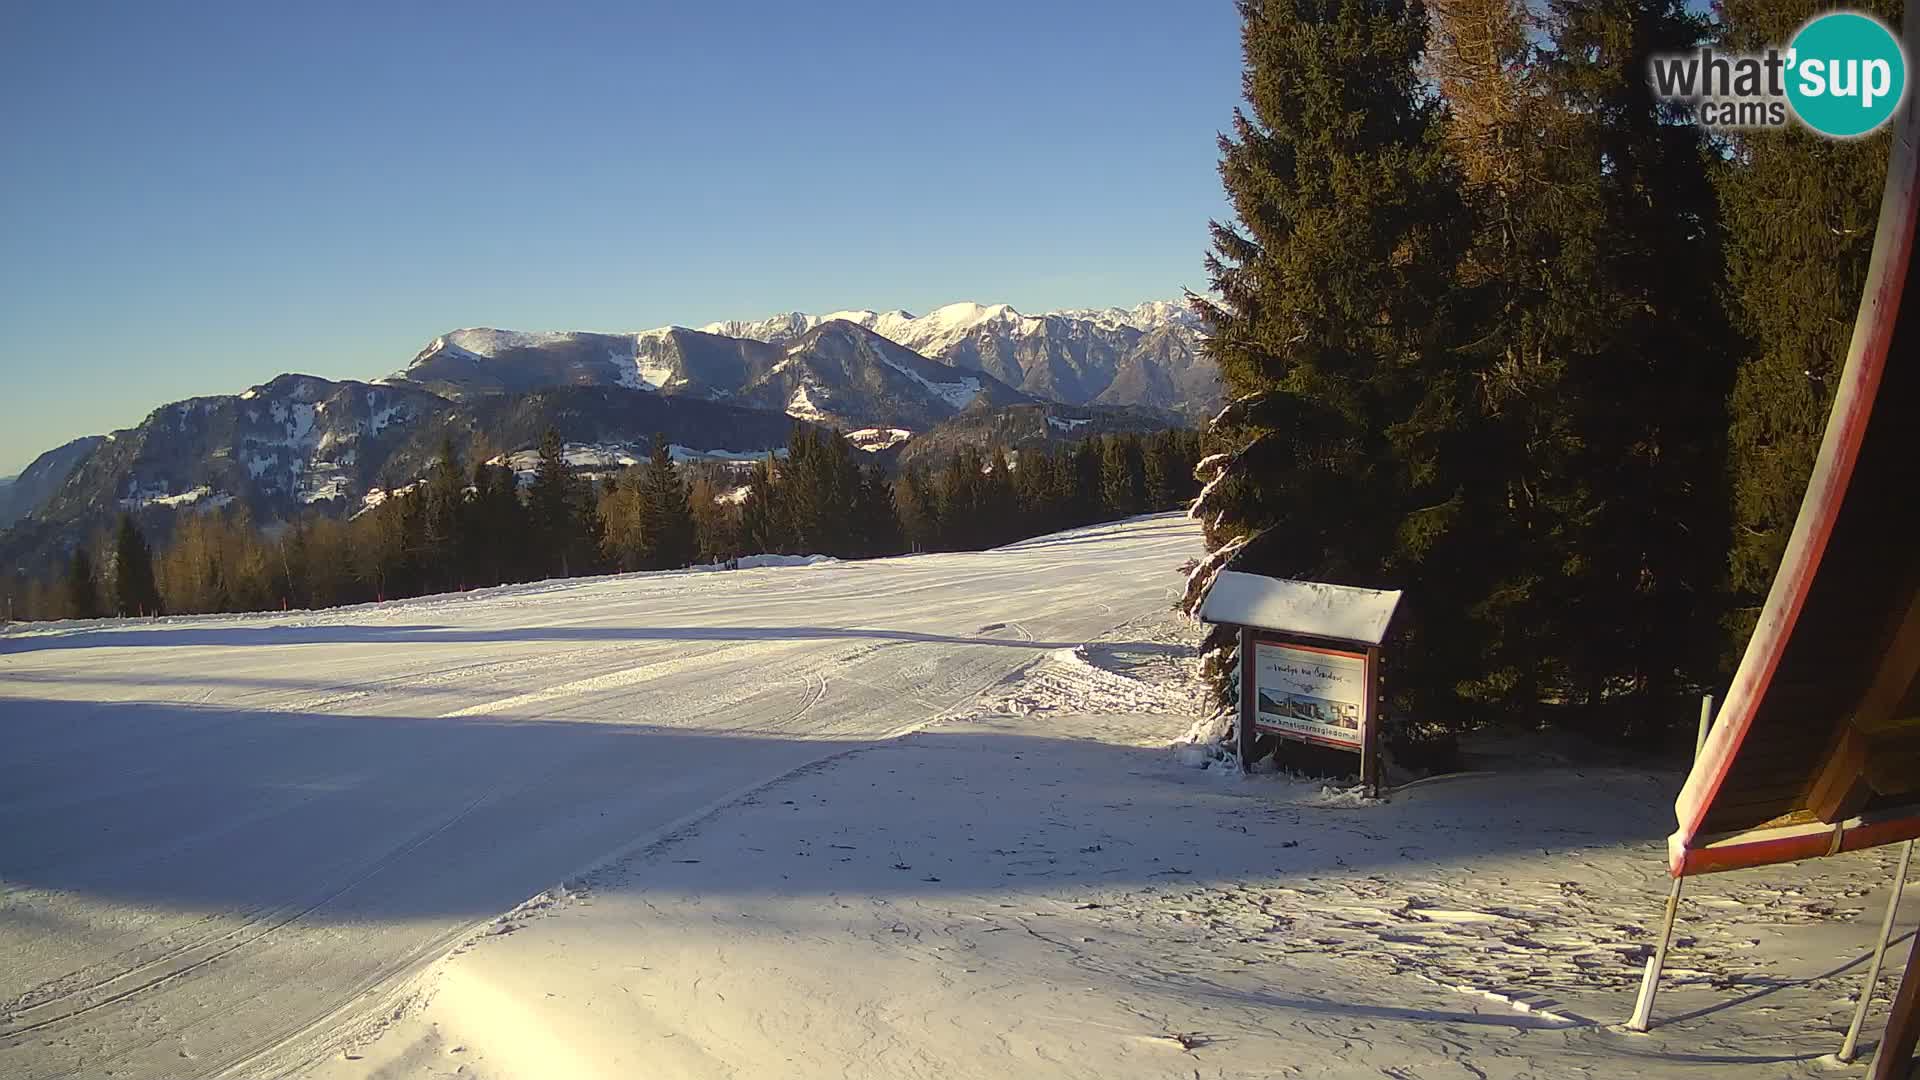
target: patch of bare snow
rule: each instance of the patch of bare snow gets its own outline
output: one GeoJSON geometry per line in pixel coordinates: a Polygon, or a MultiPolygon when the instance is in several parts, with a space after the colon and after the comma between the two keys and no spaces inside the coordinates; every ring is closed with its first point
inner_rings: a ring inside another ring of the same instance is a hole
{"type": "Polygon", "coordinates": [[[981,383],[977,377],[967,376],[951,383],[936,383],[896,362],[892,358],[883,356],[883,360],[888,366],[917,383],[923,388],[956,409],[964,408],[980,393],[981,383]]]}
{"type": "Polygon", "coordinates": [[[855,448],[869,452],[879,452],[893,447],[910,439],[913,434],[912,430],[897,428],[864,428],[847,432],[845,437],[855,448]]]}
{"type": "Polygon", "coordinates": [[[802,383],[795,390],[789,401],[785,411],[787,415],[806,420],[825,420],[827,416],[812,399],[810,392],[812,388],[808,384],[802,383]]]}

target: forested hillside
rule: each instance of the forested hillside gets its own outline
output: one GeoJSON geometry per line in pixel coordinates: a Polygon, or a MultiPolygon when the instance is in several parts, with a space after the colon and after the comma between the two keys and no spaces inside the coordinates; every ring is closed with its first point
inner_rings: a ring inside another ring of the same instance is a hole
{"type": "Polygon", "coordinates": [[[452,438],[446,439],[421,480],[389,492],[351,519],[313,512],[272,530],[257,527],[243,506],[179,517],[167,542],[151,545],[133,515],[76,548],[61,578],[14,578],[4,598],[17,618],[38,619],[316,608],[548,578],[729,563],[747,554],[800,554],[860,558],[924,551],[977,550],[1068,527],[1183,506],[1191,497],[1200,437],[1190,430],[1101,436],[1008,453],[960,445],[937,466],[916,460],[892,475],[840,434],[796,423],[786,449],[753,462],[676,462],[668,436],[657,433],[646,461],[602,473],[571,465],[557,431],[548,430],[526,477],[500,458],[469,464],[452,438]]]}

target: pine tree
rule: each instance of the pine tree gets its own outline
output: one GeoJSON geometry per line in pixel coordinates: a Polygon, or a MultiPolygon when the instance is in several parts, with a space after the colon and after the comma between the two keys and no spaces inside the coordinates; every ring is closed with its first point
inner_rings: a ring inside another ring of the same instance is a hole
{"type": "Polygon", "coordinates": [[[85,546],[76,547],[69,565],[67,580],[67,594],[69,617],[77,619],[95,619],[100,615],[99,587],[92,560],[85,546]]]}
{"type": "Polygon", "coordinates": [[[796,423],[788,444],[788,457],[782,472],[784,487],[782,500],[789,542],[795,553],[827,553],[830,534],[834,528],[830,472],[824,441],[811,429],[796,423]]]}
{"type": "Polygon", "coordinates": [[[1015,479],[1020,535],[1034,535],[1052,531],[1065,526],[1065,494],[1062,462],[1058,455],[1045,448],[1022,453],[1015,479]]]}
{"type": "Polygon", "coordinates": [[[984,464],[985,472],[981,479],[980,503],[978,511],[983,528],[981,542],[983,547],[995,547],[1018,538],[1019,524],[1017,517],[1018,502],[1013,463],[1004,448],[995,446],[984,464]]]}
{"type": "Polygon", "coordinates": [[[469,583],[470,524],[466,493],[466,473],[452,439],[443,439],[440,453],[429,470],[422,492],[422,561],[426,573],[443,591],[458,588],[469,583]]]}
{"type": "Polygon", "coordinates": [[[1542,684],[1561,675],[1557,656],[1581,636],[1564,625],[1578,607],[1573,576],[1592,564],[1577,549],[1579,524],[1591,516],[1594,490],[1575,463],[1583,445],[1574,377],[1612,331],[1599,259],[1604,217],[1591,148],[1596,116],[1567,108],[1565,95],[1554,92],[1544,52],[1535,42],[1545,28],[1534,11],[1513,0],[1436,0],[1430,70],[1448,105],[1443,141],[1457,162],[1471,233],[1456,270],[1454,304],[1465,329],[1461,351],[1477,368],[1473,395],[1476,469],[1462,474],[1452,510],[1474,537],[1486,579],[1475,586],[1481,597],[1469,609],[1482,650],[1475,670],[1462,672],[1461,689],[1480,704],[1519,709],[1549,692],[1542,684]]]}
{"type": "Polygon", "coordinates": [[[618,573],[650,568],[642,501],[645,481],[640,467],[634,466],[606,479],[597,506],[597,516],[600,527],[600,548],[603,558],[618,573]]]}
{"type": "Polygon", "coordinates": [[[939,519],[942,524],[943,547],[952,550],[979,550],[989,546],[994,524],[987,519],[989,501],[986,477],[988,466],[979,449],[970,445],[962,445],[949,460],[939,476],[939,519]]]}
{"type": "Polygon", "coordinates": [[[492,465],[483,460],[475,465],[473,478],[474,494],[470,507],[473,571],[476,584],[495,585],[524,578],[527,573],[527,513],[520,497],[517,477],[507,465],[492,465]]]}
{"type": "MultiPolygon", "coordinates": [[[[1419,695],[1417,714],[1427,723],[1456,724],[1462,716],[1452,686],[1475,650],[1449,621],[1464,605],[1472,545],[1458,527],[1472,384],[1468,361],[1456,351],[1448,296],[1462,241],[1456,179],[1438,141],[1439,111],[1420,78],[1426,13],[1417,0],[1241,0],[1248,111],[1235,111],[1233,135],[1221,137],[1221,173],[1237,219],[1212,225],[1214,251],[1207,263],[1218,302],[1193,299],[1211,331],[1204,348],[1219,364],[1231,401],[1211,433],[1220,454],[1207,462],[1208,487],[1195,504],[1214,552],[1195,576],[1188,600],[1197,604],[1213,574],[1229,557],[1253,572],[1407,589],[1417,601],[1398,623],[1399,690],[1419,695]]],[[[1216,634],[1211,664],[1222,675],[1228,642],[1216,634]]]]}
{"type": "Polygon", "coordinates": [[[1155,432],[1143,445],[1145,509],[1157,511],[1171,509],[1179,503],[1185,486],[1183,475],[1191,466],[1183,467],[1177,431],[1155,432]]]}
{"type": "Polygon", "coordinates": [[[765,458],[755,462],[749,481],[749,494],[742,505],[741,533],[748,551],[771,554],[791,553],[793,544],[785,497],[784,468],[776,468],[774,455],[770,453],[765,458]]]}
{"type": "Polygon", "coordinates": [[[1686,121],[1685,108],[1654,98],[1648,74],[1651,56],[1697,49],[1709,26],[1681,0],[1552,0],[1554,51],[1547,72],[1556,95],[1580,122],[1569,159],[1584,171],[1574,179],[1594,192],[1599,224],[1592,241],[1593,287],[1584,305],[1592,331],[1583,350],[1570,356],[1560,401],[1578,440],[1565,465],[1565,505],[1553,512],[1565,528],[1552,553],[1572,569],[1555,607],[1568,644],[1556,659],[1564,668],[1563,697],[1589,703],[1634,692],[1663,698],[1690,692],[1712,656],[1727,543],[1726,400],[1732,385],[1733,349],[1714,287],[1722,268],[1718,215],[1709,175],[1720,159],[1704,128],[1686,121]]]}
{"type": "Polygon", "coordinates": [[[383,502],[354,520],[354,528],[349,532],[348,559],[354,579],[378,602],[396,594],[394,586],[405,559],[405,538],[399,513],[401,496],[394,495],[392,484],[382,485],[389,494],[383,502]]]}
{"type": "Polygon", "coordinates": [[[655,569],[675,569],[689,565],[696,555],[693,516],[687,486],[673,460],[665,434],[654,435],[652,456],[641,474],[639,496],[643,560],[647,567],[655,569]]]}
{"type": "Polygon", "coordinates": [[[528,492],[527,511],[536,546],[533,556],[534,572],[546,576],[566,576],[591,570],[594,545],[589,524],[588,493],[572,474],[565,460],[564,449],[557,429],[547,428],[540,444],[534,478],[528,492]]]}
{"type": "Polygon", "coordinates": [[[873,557],[899,554],[904,548],[900,516],[895,506],[893,486],[882,467],[875,465],[859,470],[859,485],[853,515],[852,553],[859,557],[873,557]]]}
{"type": "Polygon", "coordinates": [[[122,514],[116,535],[114,569],[114,608],[121,616],[148,616],[162,614],[162,608],[155,580],[152,553],[142,533],[130,514],[122,514]]]}
{"type": "Polygon", "coordinates": [[[1140,513],[1146,507],[1146,473],[1142,447],[1137,437],[1129,435],[1114,435],[1104,440],[1101,461],[1101,491],[1108,517],[1125,517],[1140,513]]]}
{"type": "Polygon", "coordinates": [[[689,487],[689,501],[692,509],[697,559],[704,563],[732,560],[742,554],[742,514],[739,502],[722,498],[733,488],[724,474],[717,474],[710,468],[696,474],[689,487]]]}
{"type": "Polygon", "coordinates": [[[1068,525],[1075,526],[1089,524],[1102,519],[1104,511],[1104,501],[1101,484],[1102,470],[1101,448],[1097,439],[1088,438],[1078,443],[1073,448],[1067,486],[1068,525]]]}
{"type": "Polygon", "coordinates": [[[904,465],[894,484],[893,499],[904,541],[912,551],[921,552],[941,550],[941,532],[938,491],[923,462],[913,461],[904,465]]]}
{"type": "MultiPolygon", "coordinates": [[[[1745,642],[1780,562],[1812,470],[1850,338],[1871,253],[1891,137],[1888,132],[1851,140],[1827,140],[1791,124],[1787,129],[1743,131],[1732,135],[1732,164],[1715,177],[1725,227],[1729,305],[1745,341],[1730,404],[1731,548],[1728,571],[1734,609],[1728,622],[1730,661],[1745,642]]],[[[1789,40],[1810,13],[1802,0],[1724,0],[1726,47],[1747,52],[1789,40]]],[[[1876,14],[1897,28],[1902,12],[1900,3],[1872,0],[1849,6],[1876,14]]]]}

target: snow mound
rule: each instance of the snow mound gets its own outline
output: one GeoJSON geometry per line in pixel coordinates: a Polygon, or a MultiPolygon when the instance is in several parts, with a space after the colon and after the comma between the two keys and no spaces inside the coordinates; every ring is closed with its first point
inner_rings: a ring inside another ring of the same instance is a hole
{"type": "Polygon", "coordinates": [[[810,567],[839,562],[835,557],[820,554],[800,555],[784,555],[762,554],[742,557],[736,561],[735,568],[744,570],[749,569],[791,567],[810,567]]]}

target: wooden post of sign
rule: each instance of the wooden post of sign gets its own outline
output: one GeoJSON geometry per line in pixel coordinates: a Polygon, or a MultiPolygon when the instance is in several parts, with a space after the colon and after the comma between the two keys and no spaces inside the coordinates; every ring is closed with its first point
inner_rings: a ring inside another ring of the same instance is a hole
{"type": "Polygon", "coordinates": [[[1237,730],[1237,745],[1240,768],[1243,774],[1250,774],[1253,763],[1252,757],[1257,740],[1255,721],[1257,705],[1257,691],[1254,648],[1255,632],[1250,626],[1241,626],[1239,633],[1240,694],[1237,730]]]}
{"type": "Polygon", "coordinates": [[[1379,692],[1379,647],[1370,645],[1365,652],[1362,720],[1360,777],[1368,797],[1378,797],[1380,793],[1380,757],[1378,743],[1379,715],[1382,696],[1379,692]]]}

